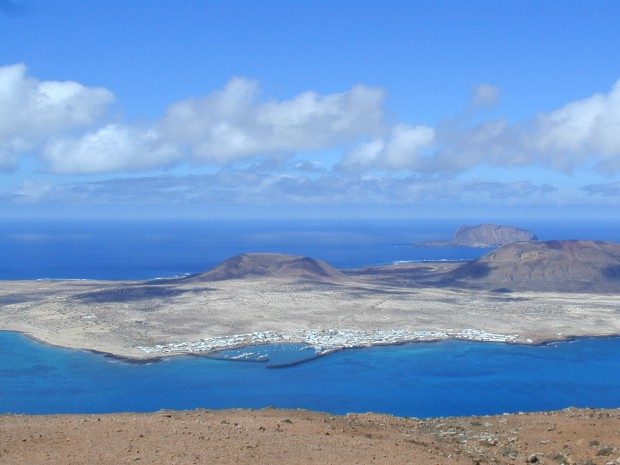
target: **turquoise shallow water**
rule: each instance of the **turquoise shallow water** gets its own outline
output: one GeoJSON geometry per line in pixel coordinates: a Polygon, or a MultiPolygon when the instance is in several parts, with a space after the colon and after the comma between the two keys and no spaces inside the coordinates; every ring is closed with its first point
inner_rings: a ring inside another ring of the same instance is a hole
{"type": "MultiPolygon", "coordinates": [[[[376,411],[404,416],[427,417],[561,409],[569,406],[620,407],[620,338],[583,339],[540,346],[529,346],[451,341],[347,350],[290,367],[270,369],[263,362],[218,360],[202,357],[179,357],[147,364],[132,364],[89,352],[55,348],[36,343],[17,333],[0,332],[0,412],[37,413],[93,413],[169,409],[259,407],[305,408],[336,413],[376,411]]],[[[286,360],[288,355],[275,355],[274,360],[286,360]]]]}

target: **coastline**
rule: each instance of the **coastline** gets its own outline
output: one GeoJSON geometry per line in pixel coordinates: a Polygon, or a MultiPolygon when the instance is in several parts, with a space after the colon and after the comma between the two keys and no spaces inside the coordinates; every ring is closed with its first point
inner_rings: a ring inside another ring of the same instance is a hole
{"type": "MultiPolygon", "coordinates": [[[[305,340],[285,339],[281,338],[276,340],[257,343],[242,342],[205,350],[179,350],[160,353],[160,352],[153,353],[145,352],[137,356],[86,347],[77,347],[52,343],[22,330],[0,329],[0,333],[11,333],[18,334],[33,342],[52,348],[88,352],[130,364],[147,364],[187,356],[203,357],[232,362],[241,361],[255,361],[213,356],[224,350],[251,349],[256,347],[275,346],[282,344],[298,344],[317,349],[313,346],[306,344],[305,340]]],[[[489,339],[472,339],[460,337],[451,337],[419,339],[405,339],[393,342],[381,342],[358,344],[352,344],[333,347],[328,350],[316,351],[314,356],[298,361],[270,367],[271,368],[282,368],[308,362],[318,358],[328,356],[342,350],[397,346],[420,343],[438,343],[452,340],[474,343],[487,343],[532,346],[543,346],[555,343],[568,343],[579,340],[588,339],[599,339],[620,338],[620,333],[599,335],[563,335],[556,338],[545,338],[525,340],[513,339],[501,341],[489,339]]]]}
{"type": "Polygon", "coordinates": [[[34,340],[54,346],[87,350],[130,361],[154,361],[164,357],[186,354],[210,354],[218,351],[260,344],[299,343],[314,347],[317,353],[324,354],[348,348],[454,339],[515,344],[540,344],[574,338],[620,335],[620,295],[546,292],[514,292],[509,294],[449,288],[413,287],[400,283],[366,281],[359,277],[330,285],[293,279],[261,277],[201,282],[174,282],[163,285],[142,285],[136,282],[66,281],[0,281],[0,295],[4,300],[0,314],[0,330],[17,331],[34,340]]]}

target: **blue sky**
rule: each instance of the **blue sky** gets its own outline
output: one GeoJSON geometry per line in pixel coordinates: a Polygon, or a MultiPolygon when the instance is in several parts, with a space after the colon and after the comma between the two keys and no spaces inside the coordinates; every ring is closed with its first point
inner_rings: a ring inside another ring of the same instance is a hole
{"type": "Polygon", "coordinates": [[[618,57],[620,6],[619,2],[503,2],[224,1],[0,1],[0,216],[344,216],[544,216],[620,218],[620,61],[618,57]]]}

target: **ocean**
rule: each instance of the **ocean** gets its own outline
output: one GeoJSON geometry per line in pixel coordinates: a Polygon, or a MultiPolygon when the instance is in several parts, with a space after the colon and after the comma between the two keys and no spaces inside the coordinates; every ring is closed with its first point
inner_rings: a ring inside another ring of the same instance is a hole
{"type": "MultiPolygon", "coordinates": [[[[51,347],[31,341],[20,334],[0,331],[0,412],[29,413],[94,413],[170,409],[260,407],[303,408],[336,413],[371,411],[417,417],[485,414],[556,409],[572,406],[595,407],[620,407],[620,338],[582,339],[539,346],[451,341],[345,350],[286,368],[267,368],[267,363],[183,356],[146,364],[130,363],[95,353],[51,347]]],[[[338,268],[356,268],[403,261],[474,259],[487,251],[481,249],[411,247],[422,240],[448,239],[462,220],[432,220],[194,221],[152,221],[4,220],[0,225],[0,279],[147,279],[176,276],[203,271],[240,252],[278,252],[302,255],[325,260],[338,268]]],[[[620,221],[559,221],[531,220],[502,222],[528,228],[544,240],[577,238],[620,241],[620,221]]],[[[266,348],[277,358],[278,348],[266,348]]],[[[469,224],[479,224],[484,220],[471,220],[469,224]]]]}
{"type": "Polygon", "coordinates": [[[90,352],[50,347],[34,342],[19,334],[0,331],[0,413],[70,413],[143,412],[165,409],[278,407],[309,409],[340,414],[369,411],[417,417],[495,414],[511,412],[559,409],[571,406],[588,407],[620,407],[620,338],[595,338],[533,346],[455,341],[410,344],[345,350],[286,368],[267,368],[264,363],[252,361],[225,361],[196,356],[183,356],[145,364],[128,363],[90,352]]]}
{"type": "MultiPolygon", "coordinates": [[[[244,252],[277,252],[301,255],[324,260],[339,268],[357,268],[401,261],[442,260],[473,260],[489,250],[483,249],[410,247],[423,240],[448,239],[464,221],[460,220],[283,220],[143,221],[25,220],[5,220],[0,223],[0,279],[149,279],[201,272],[236,254],[244,252]]],[[[502,223],[531,229],[542,240],[575,238],[620,241],[620,221],[540,220],[510,220],[502,223]]],[[[473,219],[468,224],[481,224],[485,219],[473,219]]]]}

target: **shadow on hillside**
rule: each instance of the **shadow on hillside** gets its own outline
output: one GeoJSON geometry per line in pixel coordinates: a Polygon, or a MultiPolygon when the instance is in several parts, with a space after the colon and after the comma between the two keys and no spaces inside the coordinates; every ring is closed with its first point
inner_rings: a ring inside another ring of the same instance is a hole
{"type": "Polygon", "coordinates": [[[620,281],[620,265],[613,265],[605,268],[604,268],[602,272],[604,276],[610,279],[620,281]]]}
{"type": "Polygon", "coordinates": [[[91,303],[121,303],[136,302],[153,299],[164,299],[176,297],[183,294],[190,293],[214,291],[210,288],[201,288],[197,290],[172,288],[167,286],[150,286],[130,286],[76,294],[73,299],[91,303]]]}
{"type": "Polygon", "coordinates": [[[488,264],[475,261],[465,264],[454,270],[451,274],[451,278],[456,279],[480,279],[488,276],[492,269],[488,264]]]}

